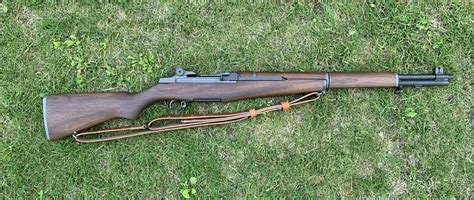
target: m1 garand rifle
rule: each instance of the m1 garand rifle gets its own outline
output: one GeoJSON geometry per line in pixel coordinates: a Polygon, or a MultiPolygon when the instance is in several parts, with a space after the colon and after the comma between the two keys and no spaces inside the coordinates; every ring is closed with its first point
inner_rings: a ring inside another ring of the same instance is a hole
{"type": "Polygon", "coordinates": [[[159,132],[196,127],[231,123],[253,117],[263,113],[279,110],[287,111],[291,106],[314,101],[330,89],[359,88],[396,88],[397,93],[405,86],[419,87],[426,86],[446,86],[453,77],[444,73],[442,67],[435,67],[432,74],[401,74],[386,72],[310,72],[303,73],[291,72],[235,72],[201,76],[191,71],[187,71],[177,66],[175,75],[171,77],[160,78],[158,84],[143,91],[135,93],[121,92],[70,94],[64,94],[48,95],[43,98],[43,112],[46,135],[49,140],[56,140],[71,135],[79,142],[95,142],[106,141],[159,132]],[[278,105],[236,113],[159,117],[142,125],[93,131],[83,131],[86,129],[112,119],[117,118],[137,119],[142,110],[156,101],[181,101],[180,106],[185,107],[187,101],[204,102],[229,102],[247,99],[293,95],[306,94],[292,101],[285,101],[278,105]],[[162,121],[174,121],[175,123],[159,125],[162,121]],[[122,132],[111,136],[108,132],[122,132]],[[100,137],[90,137],[97,134],[104,135],[100,137]]]}

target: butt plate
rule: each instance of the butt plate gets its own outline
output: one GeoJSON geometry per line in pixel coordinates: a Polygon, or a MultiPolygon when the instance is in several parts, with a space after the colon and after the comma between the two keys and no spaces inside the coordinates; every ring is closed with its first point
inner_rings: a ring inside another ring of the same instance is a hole
{"type": "Polygon", "coordinates": [[[44,96],[43,99],[43,114],[44,124],[46,136],[49,139],[47,140],[51,140],[49,135],[48,126],[48,122],[47,120],[48,118],[46,106],[47,106],[47,96],[44,96]]]}

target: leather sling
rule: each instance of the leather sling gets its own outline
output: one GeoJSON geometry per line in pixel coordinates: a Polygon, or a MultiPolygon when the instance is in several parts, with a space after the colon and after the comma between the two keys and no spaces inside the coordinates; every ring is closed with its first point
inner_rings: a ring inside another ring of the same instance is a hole
{"type": "Polygon", "coordinates": [[[200,115],[170,116],[158,117],[142,125],[106,129],[94,131],[75,132],[72,137],[79,143],[88,143],[101,142],[127,138],[137,136],[145,135],[160,132],[206,126],[225,124],[241,121],[250,118],[254,118],[259,115],[269,112],[281,110],[287,112],[290,107],[311,102],[319,99],[323,93],[319,92],[313,92],[291,101],[284,101],[279,104],[267,107],[256,109],[251,109],[248,111],[223,114],[200,115]],[[97,138],[89,138],[83,136],[99,135],[113,132],[128,132],[126,133],[113,135],[97,138]],[[154,124],[165,121],[178,121],[178,122],[171,124],[159,126],[154,124]]]}

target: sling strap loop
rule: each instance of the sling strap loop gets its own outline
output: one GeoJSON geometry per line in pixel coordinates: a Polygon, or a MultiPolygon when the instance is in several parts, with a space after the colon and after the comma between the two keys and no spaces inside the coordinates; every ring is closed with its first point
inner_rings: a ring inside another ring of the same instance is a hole
{"type": "Polygon", "coordinates": [[[283,111],[285,112],[289,111],[290,105],[291,104],[287,101],[283,101],[282,103],[281,101],[281,106],[283,111]]]}

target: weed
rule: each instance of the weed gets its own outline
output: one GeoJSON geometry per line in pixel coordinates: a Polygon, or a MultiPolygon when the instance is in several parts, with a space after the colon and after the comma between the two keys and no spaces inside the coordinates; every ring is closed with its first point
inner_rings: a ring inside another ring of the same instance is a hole
{"type": "Polygon", "coordinates": [[[182,183],[182,190],[181,188],[180,192],[184,198],[188,199],[192,196],[190,195],[196,195],[197,191],[195,187],[198,181],[196,177],[191,177],[189,180],[189,184],[187,180],[185,183],[182,183]]]}

